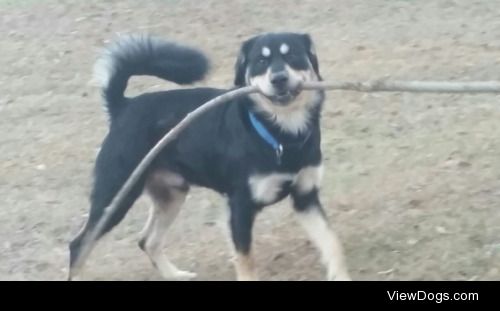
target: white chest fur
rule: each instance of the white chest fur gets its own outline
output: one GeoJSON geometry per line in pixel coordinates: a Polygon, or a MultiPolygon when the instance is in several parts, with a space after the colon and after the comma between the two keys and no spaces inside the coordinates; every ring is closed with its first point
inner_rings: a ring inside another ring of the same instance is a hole
{"type": "Polygon", "coordinates": [[[269,204],[275,202],[283,188],[283,185],[287,182],[292,182],[292,186],[300,193],[307,193],[320,186],[322,177],[322,165],[317,166],[310,166],[300,170],[297,174],[287,173],[255,174],[250,177],[248,181],[252,197],[255,202],[262,204],[269,204]]]}

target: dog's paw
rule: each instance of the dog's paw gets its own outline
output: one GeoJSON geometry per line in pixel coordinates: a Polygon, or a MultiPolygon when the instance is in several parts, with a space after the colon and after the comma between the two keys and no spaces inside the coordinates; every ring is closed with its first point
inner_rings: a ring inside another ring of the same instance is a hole
{"type": "Polygon", "coordinates": [[[331,281],[352,281],[352,279],[347,275],[343,276],[337,276],[332,279],[328,279],[331,281]]]}
{"type": "Polygon", "coordinates": [[[163,278],[167,280],[178,281],[188,281],[193,279],[197,277],[197,274],[193,272],[180,270],[178,270],[167,274],[166,273],[162,273],[163,278]]]}
{"type": "Polygon", "coordinates": [[[238,276],[237,279],[239,281],[259,281],[259,278],[255,275],[241,275],[243,276],[238,276]]]}
{"type": "Polygon", "coordinates": [[[327,280],[330,281],[353,281],[347,272],[338,273],[334,273],[331,271],[330,271],[327,276],[327,280]]]}

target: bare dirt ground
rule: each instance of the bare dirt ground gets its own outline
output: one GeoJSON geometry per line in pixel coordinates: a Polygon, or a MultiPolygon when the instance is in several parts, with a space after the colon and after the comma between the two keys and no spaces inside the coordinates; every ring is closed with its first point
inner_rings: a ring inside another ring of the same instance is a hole
{"type": "MultiPolygon", "coordinates": [[[[146,32],[201,47],[210,55],[214,65],[212,75],[202,84],[219,87],[232,85],[233,65],[240,43],[247,37],[265,31],[290,30],[310,33],[316,42],[321,71],[325,79],[367,79],[388,75],[403,79],[450,79],[475,80],[500,79],[500,1],[413,1],[409,0],[335,1],[214,1],[157,0],[153,1],[70,1],[0,0],[0,255],[0,280],[64,280],[67,272],[67,244],[86,219],[92,166],[97,149],[107,130],[107,120],[102,108],[98,90],[90,84],[92,66],[101,47],[117,33],[146,32]]],[[[407,94],[330,92],[323,116],[323,143],[326,169],[322,197],[329,216],[345,247],[349,268],[355,280],[494,280],[500,278],[500,104],[496,95],[407,94]]],[[[195,188],[169,236],[167,253],[179,267],[197,272],[200,280],[234,280],[234,275],[223,229],[224,202],[211,192],[195,188]]],[[[267,209],[259,216],[255,230],[257,260],[261,278],[267,280],[321,280],[325,277],[317,254],[296,223],[288,201],[267,209]]],[[[99,244],[87,263],[83,280],[161,280],[136,244],[147,214],[149,202],[144,198],[136,204],[123,223],[99,244]]],[[[129,93],[171,88],[176,86],[151,78],[134,78],[129,93]]]]}

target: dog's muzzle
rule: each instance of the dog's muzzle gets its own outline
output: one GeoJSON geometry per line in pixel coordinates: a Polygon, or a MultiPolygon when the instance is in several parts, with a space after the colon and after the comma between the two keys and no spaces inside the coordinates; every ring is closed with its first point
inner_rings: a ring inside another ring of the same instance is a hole
{"type": "Polygon", "coordinates": [[[291,102],[300,92],[299,85],[291,87],[290,82],[289,75],[285,70],[280,72],[274,73],[270,76],[270,82],[273,87],[274,91],[273,95],[268,97],[273,101],[280,104],[285,105],[291,102]]]}

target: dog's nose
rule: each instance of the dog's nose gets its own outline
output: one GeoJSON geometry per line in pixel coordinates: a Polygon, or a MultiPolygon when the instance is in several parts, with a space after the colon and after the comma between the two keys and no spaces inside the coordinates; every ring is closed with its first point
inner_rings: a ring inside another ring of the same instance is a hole
{"type": "Polygon", "coordinates": [[[288,81],[288,74],[285,72],[277,72],[279,73],[272,74],[271,77],[271,83],[276,87],[283,87],[288,81]]]}

